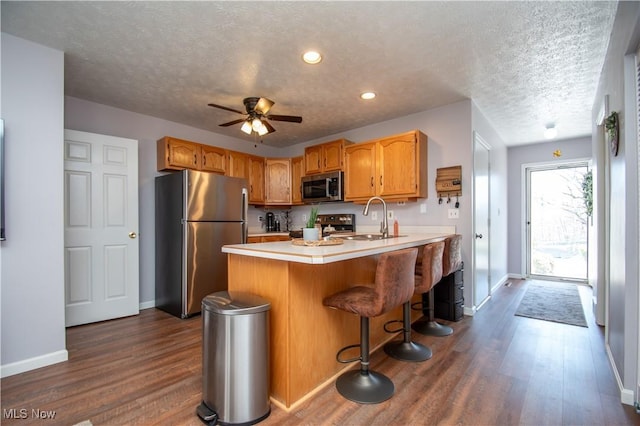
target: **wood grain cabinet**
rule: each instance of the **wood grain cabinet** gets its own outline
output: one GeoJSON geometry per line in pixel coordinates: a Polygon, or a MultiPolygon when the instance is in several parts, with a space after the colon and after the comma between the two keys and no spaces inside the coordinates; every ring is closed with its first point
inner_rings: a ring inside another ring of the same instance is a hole
{"type": "Polygon", "coordinates": [[[303,204],[302,201],[301,178],[305,175],[304,168],[304,157],[302,156],[291,158],[291,203],[294,205],[299,205],[303,204]]]}
{"type": "Polygon", "coordinates": [[[292,201],[291,192],[291,160],[288,158],[265,158],[265,204],[274,205],[291,205],[292,201]]]}
{"type": "Polygon", "coordinates": [[[201,158],[199,170],[222,174],[227,174],[228,155],[226,150],[214,146],[206,145],[200,145],[200,158],[201,158]]]}
{"type": "Polygon", "coordinates": [[[198,169],[200,163],[199,159],[200,155],[200,145],[196,143],[171,137],[163,137],[157,141],[157,167],[158,171],[192,169],[198,169]]]}
{"type": "Polygon", "coordinates": [[[265,161],[263,157],[248,155],[248,178],[249,188],[249,204],[255,204],[259,205],[264,204],[265,200],[265,161]]]}
{"type": "Polygon", "coordinates": [[[256,235],[247,237],[247,243],[258,243],[269,242],[288,241],[291,239],[289,236],[283,235],[256,235]]]}
{"type": "Polygon", "coordinates": [[[228,157],[228,162],[227,175],[233,177],[249,178],[249,155],[244,153],[232,151],[227,151],[228,157]]]}
{"type": "Polygon", "coordinates": [[[427,136],[418,130],[382,138],[362,144],[353,145],[345,148],[345,200],[359,202],[365,201],[372,196],[378,196],[395,201],[414,200],[427,197],[427,136]]]}
{"type": "Polygon", "coordinates": [[[334,141],[308,147],[305,148],[304,162],[305,174],[309,175],[334,171],[343,170],[344,164],[344,148],[354,143],[344,139],[334,141]]]}

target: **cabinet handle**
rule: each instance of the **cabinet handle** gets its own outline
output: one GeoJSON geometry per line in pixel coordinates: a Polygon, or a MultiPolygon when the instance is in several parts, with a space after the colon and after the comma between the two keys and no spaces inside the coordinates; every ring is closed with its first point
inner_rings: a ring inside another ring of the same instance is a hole
{"type": "Polygon", "coordinates": [[[203,156],[203,165],[207,166],[206,165],[206,156],[203,156]]]}
{"type": "Polygon", "coordinates": [[[380,177],[380,186],[382,186],[382,174],[380,177]]]}
{"type": "Polygon", "coordinates": [[[194,154],[194,165],[197,165],[197,156],[198,155],[194,154]]]}
{"type": "Polygon", "coordinates": [[[374,179],[372,175],[370,185],[372,188],[374,185],[374,179]]]}
{"type": "Polygon", "coordinates": [[[326,169],[327,162],[326,158],[324,158],[324,166],[326,169]]]}

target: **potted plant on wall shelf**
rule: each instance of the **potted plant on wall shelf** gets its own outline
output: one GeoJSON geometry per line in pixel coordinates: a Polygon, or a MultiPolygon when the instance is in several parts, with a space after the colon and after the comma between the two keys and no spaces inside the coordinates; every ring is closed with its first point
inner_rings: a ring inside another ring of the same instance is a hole
{"type": "Polygon", "coordinates": [[[608,135],[610,147],[612,155],[617,156],[618,151],[619,139],[619,126],[618,113],[614,111],[610,115],[606,117],[604,122],[607,135],[608,135]]]}
{"type": "Polygon", "coordinates": [[[312,206],[311,212],[303,230],[303,239],[306,241],[319,240],[320,236],[318,230],[315,226],[318,212],[318,208],[312,206]]]}

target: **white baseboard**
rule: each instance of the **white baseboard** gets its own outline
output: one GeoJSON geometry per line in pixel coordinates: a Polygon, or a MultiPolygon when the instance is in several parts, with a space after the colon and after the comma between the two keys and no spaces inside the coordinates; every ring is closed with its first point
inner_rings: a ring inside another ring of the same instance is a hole
{"type": "Polygon", "coordinates": [[[614,361],[613,355],[611,352],[610,347],[607,343],[605,346],[606,352],[618,386],[620,393],[620,399],[622,404],[635,406],[634,390],[624,388],[624,385],[620,376],[618,370],[614,361]]]}
{"type": "Polygon", "coordinates": [[[155,306],[155,300],[151,300],[153,301],[141,302],[139,305],[139,309],[142,310],[152,308],[156,307],[155,306]]]}
{"type": "Polygon", "coordinates": [[[39,368],[54,364],[67,361],[68,359],[68,353],[66,349],[59,351],[39,356],[28,359],[5,365],[0,366],[0,376],[2,378],[14,375],[39,368]]]}
{"type": "Polygon", "coordinates": [[[507,276],[508,278],[513,279],[525,279],[524,275],[512,273],[508,273],[507,276]]]}
{"type": "Polygon", "coordinates": [[[475,306],[473,307],[466,307],[466,305],[463,309],[463,314],[466,316],[474,316],[477,310],[475,306]]]}
{"type": "Polygon", "coordinates": [[[621,403],[628,405],[634,406],[635,405],[634,398],[634,394],[632,390],[626,389],[622,389],[621,394],[621,403]]]}

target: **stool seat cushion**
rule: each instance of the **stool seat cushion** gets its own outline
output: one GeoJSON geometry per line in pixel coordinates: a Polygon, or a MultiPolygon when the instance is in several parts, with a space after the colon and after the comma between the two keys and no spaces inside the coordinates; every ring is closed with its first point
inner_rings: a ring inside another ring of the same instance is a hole
{"type": "Polygon", "coordinates": [[[354,313],[369,318],[381,315],[396,307],[405,303],[411,299],[414,291],[414,267],[418,249],[410,248],[381,254],[377,264],[374,286],[369,287],[360,285],[347,289],[326,297],[323,301],[324,305],[354,313]]]}
{"type": "Polygon", "coordinates": [[[427,293],[442,279],[443,273],[443,254],[445,246],[445,242],[436,242],[423,246],[422,256],[418,262],[416,262],[415,293],[427,293]]]}
{"type": "Polygon", "coordinates": [[[462,258],[461,251],[462,235],[458,234],[445,238],[445,246],[443,256],[443,276],[447,276],[458,270],[462,267],[462,258]]]}

